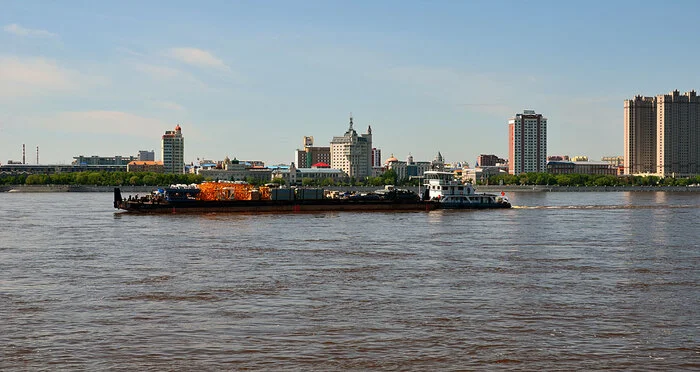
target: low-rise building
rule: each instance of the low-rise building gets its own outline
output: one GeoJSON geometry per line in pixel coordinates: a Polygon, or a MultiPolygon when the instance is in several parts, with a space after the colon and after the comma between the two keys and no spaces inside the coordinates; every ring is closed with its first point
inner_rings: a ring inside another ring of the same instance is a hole
{"type": "Polygon", "coordinates": [[[600,175],[618,175],[618,168],[606,162],[578,161],[580,162],[568,161],[551,161],[547,163],[547,172],[553,174],[577,174],[600,175]]]}
{"type": "Polygon", "coordinates": [[[202,167],[196,170],[197,174],[202,176],[206,179],[216,180],[239,181],[246,181],[251,178],[258,181],[266,183],[271,179],[271,174],[272,170],[266,167],[259,165],[263,162],[252,162],[257,165],[252,165],[248,162],[241,162],[235,159],[231,161],[228,157],[221,163],[213,163],[201,164],[202,167]]]}
{"type": "Polygon", "coordinates": [[[73,158],[72,165],[80,166],[87,165],[117,165],[126,166],[129,162],[140,159],[136,156],[122,156],[118,155],[112,156],[99,156],[95,155],[91,156],[86,156],[80,155],[73,158]]]}
{"type": "Polygon", "coordinates": [[[127,165],[68,165],[64,164],[54,165],[39,165],[17,164],[6,164],[4,165],[0,165],[0,174],[15,175],[19,175],[23,174],[27,175],[36,174],[51,174],[62,173],[85,172],[125,172],[127,169],[127,165]]]}
{"type": "Polygon", "coordinates": [[[127,172],[147,172],[160,173],[164,173],[164,166],[162,161],[133,161],[127,164],[127,172]]]}
{"type": "MultiPolygon", "coordinates": [[[[413,177],[422,177],[425,171],[433,169],[433,162],[424,161],[415,162],[412,155],[409,154],[406,161],[400,161],[396,158],[392,155],[386,162],[386,170],[393,170],[396,174],[399,182],[411,179],[413,177]]],[[[444,166],[444,162],[439,165],[444,166]]]]}
{"type": "Polygon", "coordinates": [[[344,181],[348,177],[342,170],[326,167],[296,168],[293,162],[289,167],[278,167],[271,172],[271,179],[280,178],[285,181],[285,185],[294,186],[298,186],[302,185],[304,179],[309,179],[315,182],[321,182],[325,180],[330,180],[334,183],[339,183],[344,181]]]}
{"type": "Polygon", "coordinates": [[[461,177],[464,182],[475,183],[486,183],[489,177],[508,174],[508,165],[504,165],[494,166],[481,166],[474,168],[464,169],[462,172],[462,177],[461,177]]]}

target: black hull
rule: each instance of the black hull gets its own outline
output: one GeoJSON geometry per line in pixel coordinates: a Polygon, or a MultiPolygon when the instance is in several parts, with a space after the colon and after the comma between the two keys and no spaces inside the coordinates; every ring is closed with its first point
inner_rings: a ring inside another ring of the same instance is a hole
{"type": "Polygon", "coordinates": [[[190,200],[154,202],[150,201],[122,200],[119,190],[115,189],[114,207],[125,211],[141,213],[263,213],[284,213],[307,212],[338,211],[426,211],[438,209],[481,209],[510,208],[510,203],[489,203],[448,205],[433,201],[399,200],[363,200],[341,199],[299,200],[247,200],[213,201],[190,200]]]}

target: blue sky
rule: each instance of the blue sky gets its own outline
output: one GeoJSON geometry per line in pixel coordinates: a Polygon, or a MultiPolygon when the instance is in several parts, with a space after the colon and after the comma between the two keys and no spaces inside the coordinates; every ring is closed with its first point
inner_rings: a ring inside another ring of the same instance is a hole
{"type": "Polygon", "coordinates": [[[155,150],[159,158],[161,134],[180,123],[186,146],[185,160],[234,158],[265,161],[269,164],[289,163],[305,135],[315,136],[316,145],[327,145],[333,136],[345,133],[351,112],[359,133],[372,125],[375,146],[381,148],[385,159],[392,154],[404,160],[410,152],[416,160],[431,160],[439,150],[448,161],[473,161],[482,153],[507,157],[507,120],[524,109],[534,109],[548,118],[548,154],[588,155],[593,161],[607,155],[623,155],[623,100],[638,94],[651,95],[700,89],[700,34],[697,29],[700,12],[699,1],[651,2],[596,1],[580,2],[540,1],[270,1],[6,1],[0,2],[0,163],[21,159],[22,143],[27,145],[27,163],[36,163],[36,146],[40,147],[40,163],[69,163],[76,155],[134,155],[140,150],[155,150]]]}

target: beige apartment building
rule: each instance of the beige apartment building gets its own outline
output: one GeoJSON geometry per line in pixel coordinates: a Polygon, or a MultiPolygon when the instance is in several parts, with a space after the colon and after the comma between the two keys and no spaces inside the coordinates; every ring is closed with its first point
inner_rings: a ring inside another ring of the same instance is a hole
{"type": "Polygon", "coordinates": [[[331,156],[330,168],[340,169],[350,178],[361,180],[372,175],[372,130],[370,125],[366,133],[359,136],[353,128],[353,118],[350,116],[349,128],[343,136],[334,136],[330,144],[331,156]]]}
{"type": "Polygon", "coordinates": [[[660,176],[686,177],[700,174],[700,99],[694,90],[681,95],[677,89],[666,95],[658,95],[656,121],[657,126],[656,141],[656,173],[660,176]]]}
{"type": "Polygon", "coordinates": [[[164,173],[184,174],[184,138],[181,131],[181,127],[177,124],[174,131],[166,131],[162,138],[162,160],[164,168],[164,173]]]}
{"type": "Polygon", "coordinates": [[[624,101],[624,174],[652,174],[656,172],[656,97],[644,97],[637,95],[633,99],[624,101]]]}

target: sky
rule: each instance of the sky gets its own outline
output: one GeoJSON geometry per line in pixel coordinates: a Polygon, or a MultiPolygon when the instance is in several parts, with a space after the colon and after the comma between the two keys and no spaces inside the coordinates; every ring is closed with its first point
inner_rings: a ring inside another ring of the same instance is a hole
{"type": "Polygon", "coordinates": [[[185,140],[185,160],[233,158],[265,161],[268,165],[293,162],[294,149],[303,148],[302,136],[314,136],[316,146],[328,146],[333,136],[344,135],[351,114],[358,134],[372,126],[373,146],[381,149],[384,160],[394,154],[398,159],[432,160],[439,150],[447,162],[466,161],[473,166],[479,153],[508,157],[508,119],[528,108],[548,118],[548,155],[583,155],[598,161],[602,156],[623,155],[623,101],[637,95],[653,96],[674,91],[700,90],[700,1],[685,1],[611,1],[319,1],[71,1],[4,0],[0,2],[0,163],[22,160],[22,143],[27,147],[26,163],[35,165],[38,146],[40,164],[69,164],[75,156],[135,156],[139,150],[154,150],[160,160],[160,136],[180,123],[185,140]]]}

